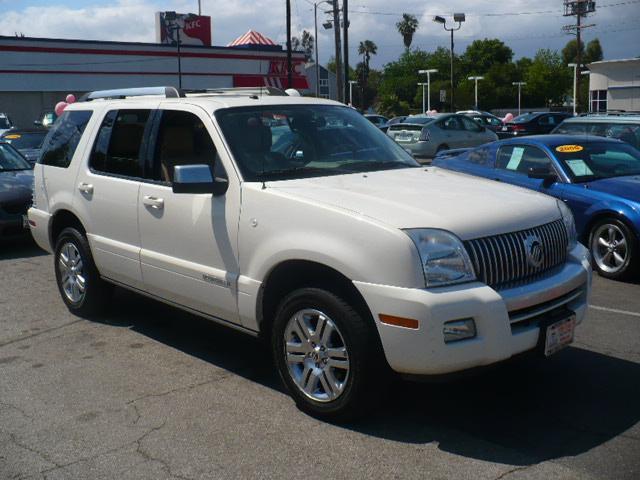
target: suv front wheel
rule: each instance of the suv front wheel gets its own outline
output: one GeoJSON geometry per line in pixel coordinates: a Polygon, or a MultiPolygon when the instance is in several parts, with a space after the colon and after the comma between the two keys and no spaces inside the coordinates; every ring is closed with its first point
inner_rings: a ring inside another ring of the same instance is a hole
{"type": "Polygon", "coordinates": [[[56,244],[54,260],[56,280],[62,298],[69,310],[73,313],[80,316],[90,316],[100,313],[106,306],[112,289],[111,285],[103,281],[100,277],[92,257],[89,245],[84,235],[74,228],[63,229],[58,238],[56,244]]]}
{"type": "Polygon", "coordinates": [[[380,353],[376,347],[377,339],[373,338],[372,329],[357,311],[341,298],[330,292],[316,288],[304,288],[292,292],[281,302],[276,315],[272,332],[272,350],[279,373],[289,392],[300,409],[314,416],[328,420],[347,420],[362,412],[378,398],[384,389],[386,373],[380,353]]]}

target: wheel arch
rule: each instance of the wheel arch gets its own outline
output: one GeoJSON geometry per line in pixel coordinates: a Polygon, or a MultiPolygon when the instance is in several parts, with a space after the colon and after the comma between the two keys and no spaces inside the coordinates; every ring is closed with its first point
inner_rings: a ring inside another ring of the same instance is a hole
{"type": "Polygon", "coordinates": [[[351,280],[347,276],[335,269],[319,262],[307,260],[285,260],[274,266],[267,274],[258,295],[256,316],[261,336],[268,340],[270,334],[277,307],[284,296],[297,289],[307,287],[315,287],[324,289],[338,295],[351,304],[365,320],[369,321],[371,326],[375,328],[370,310],[366,302],[351,280]]]}
{"type": "Polygon", "coordinates": [[[54,213],[51,223],[49,234],[50,245],[55,249],[56,241],[63,229],[69,227],[74,227],[80,231],[81,233],[86,235],[86,229],[78,217],[68,209],[60,209],[54,213]]]}
{"type": "Polygon", "coordinates": [[[635,234],[636,238],[636,242],[640,241],[640,233],[634,226],[632,221],[628,217],[628,216],[624,210],[619,210],[607,209],[598,211],[589,218],[582,232],[579,236],[579,240],[590,249],[589,240],[590,242],[591,233],[596,224],[605,219],[612,218],[624,223],[631,232],[635,234]]]}

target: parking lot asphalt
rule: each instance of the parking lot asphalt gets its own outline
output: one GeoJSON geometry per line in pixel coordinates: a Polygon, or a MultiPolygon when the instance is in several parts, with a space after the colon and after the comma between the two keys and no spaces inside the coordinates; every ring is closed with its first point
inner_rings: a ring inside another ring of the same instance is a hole
{"type": "Polygon", "coordinates": [[[110,310],[98,322],[73,317],[64,306],[55,284],[51,257],[32,245],[0,245],[0,478],[93,479],[332,478],[406,478],[541,479],[640,478],[640,284],[612,282],[595,276],[591,310],[585,323],[577,329],[576,343],[547,360],[524,358],[467,378],[424,384],[398,382],[380,410],[356,424],[343,426],[320,422],[299,412],[280,384],[267,351],[254,339],[129,292],[117,290],[110,310]]]}

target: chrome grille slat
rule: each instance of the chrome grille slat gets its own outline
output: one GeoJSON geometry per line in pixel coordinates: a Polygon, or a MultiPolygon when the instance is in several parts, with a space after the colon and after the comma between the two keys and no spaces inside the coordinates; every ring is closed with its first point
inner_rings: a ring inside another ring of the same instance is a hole
{"type": "Polygon", "coordinates": [[[538,278],[546,272],[565,262],[568,237],[562,219],[534,228],[487,237],[474,239],[464,242],[475,269],[477,278],[488,285],[498,289],[506,288],[538,278]],[[540,266],[536,267],[532,266],[529,261],[525,241],[529,236],[535,236],[540,242],[543,254],[543,260],[540,266]]]}

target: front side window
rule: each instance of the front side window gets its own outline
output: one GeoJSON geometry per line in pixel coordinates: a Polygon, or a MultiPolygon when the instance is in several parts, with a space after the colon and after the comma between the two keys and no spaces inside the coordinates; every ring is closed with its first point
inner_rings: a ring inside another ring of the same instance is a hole
{"type": "Polygon", "coordinates": [[[142,142],[146,125],[150,114],[150,110],[114,110],[107,113],[102,123],[95,142],[90,162],[90,167],[97,172],[139,178],[143,176],[142,164],[140,158],[142,142]]]}
{"type": "Polygon", "coordinates": [[[480,124],[477,123],[477,122],[466,117],[459,117],[462,122],[465,130],[473,132],[481,132],[483,129],[480,124]]]}
{"type": "Polygon", "coordinates": [[[211,137],[201,119],[192,113],[183,111],[163,110],[154,152],[153,179],[168,183],[173,182],[174,167],[181,165],[205,164],[211,167],[216,166],[215,176],[219,177],[223,176],[220,162],[216,157],[216,150],[211,137]]]}
{"type": "Polygon", "coordinates": [[[536,147],[528,145],[509,145],[500,148],[496,161],[496,168],[503,169],[526,175],[528,175],[530,169],[543,169],[551,171],[553,170],[552,164],[550,158],[540,149],[536,147]]]}
{"type": "Polygon", "coordinates": [[[231,108],[217,111],[215,115],[244,179],[248,181],[278,180],[353,173],[398,168],[419,167],[418,163],[396,143],[355,110],[347,107],[324,105],[277,105],[273,106],[231,108]]]}
{"type": "Polygon", "coordinates": [[[13,148],[7,145],[0,144],[0,172],[3,171],[29,170],[31,167],[27,161],[13,148]]]}
{"type": "Polygon", "coordinates": [[[48,133],[43,143],[42,150],[43,152],[40,159],[41,164],[63,168],[67,168],[70,164],[79,142],[93,112],[85,110],[65,111],[48,133]]]}
{"type": "Polygon", "coordinates": [[[570,145],[559,145],[555,147],[554,152],[564,169],[574,182],[583,182],[598,179],[640,174],[640,152],[631,146],[626,144],[614,142],[592,142],[588,143],[578,143],[570,145]]]}

